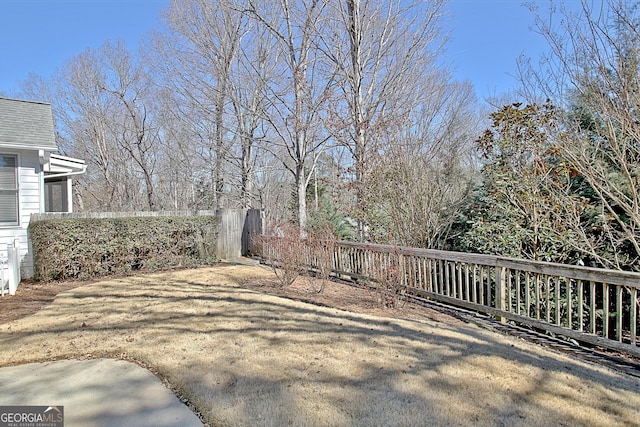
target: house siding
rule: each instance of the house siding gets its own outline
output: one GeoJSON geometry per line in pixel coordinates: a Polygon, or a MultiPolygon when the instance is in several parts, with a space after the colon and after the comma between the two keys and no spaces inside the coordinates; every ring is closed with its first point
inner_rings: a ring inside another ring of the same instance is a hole
{"type": "Polygon", "coordinates": [[[0,257],[6,258],[7,254],[7,245],[18,239],[20,246],[21,274],[23,278],[28,278],[33,276],[33,264],[32,255],[29,246],[27,231],[30,219],[31,213],[41,213],[41,192],[43,176],[37,151],[29,150],[12,151],[0,148],[0,152],[10,154],[18,154],[19,216],[20,221],[18,226],[4,226],[0,227],[0,257]]]}
{"type": "Polygon", "coordinates": [[[0,153],[17,154],[18,158],[18,189],[19,193],[18,204],[18,225],[0,226],[0,257],[7,258],[7,245],[12,243],[17,239],[20,246],[19,256],[20,260],[20,274],[22,278],[28,278],[33,276],[33,267],[32,252],[29,247],[28,228],[31,214],[44,212],[44,174],[42,162],[46,161],[50,153],[57,150],[51,105],[43,102],[29,101],[0,97],[0,153]]]}

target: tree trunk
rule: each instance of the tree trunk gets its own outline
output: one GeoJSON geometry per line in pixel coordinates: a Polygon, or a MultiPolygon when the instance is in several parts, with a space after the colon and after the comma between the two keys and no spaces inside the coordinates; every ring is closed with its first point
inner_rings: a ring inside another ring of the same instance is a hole
{"type": "Polygon", "coordinates": [[[307,219],[306,192],[306,181],[305,176],[304,165],[299,165],[296,169],[296,180],[297,206],[298,210],[297,214],[298,218],[300,232],[300,236],[303,237],[306,235],[307,219]]]}

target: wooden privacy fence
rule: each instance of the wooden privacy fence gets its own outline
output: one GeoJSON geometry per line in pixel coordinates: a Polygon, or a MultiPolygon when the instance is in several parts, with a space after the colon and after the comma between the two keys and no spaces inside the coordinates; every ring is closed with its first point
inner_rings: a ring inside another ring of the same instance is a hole
{"type": "MultiPolygon", "coordinates": [[[[640,356],[638,326],[640,273],[626,272],[508,258],[496,256],[347,242],[335,242],[331,269],[335,274],[375,284],[389,278],[389,269],[399,269],[401,274],[394,274],[405,292],[509,320],[588,343],[640,356]]],[[[270,252],[271,259],[278,257],[273,254],[278,245],[269,245],[263,249],[270,252]]],[[[313,263],[313,254],[307,254],[307,265],[313,263]]]]}

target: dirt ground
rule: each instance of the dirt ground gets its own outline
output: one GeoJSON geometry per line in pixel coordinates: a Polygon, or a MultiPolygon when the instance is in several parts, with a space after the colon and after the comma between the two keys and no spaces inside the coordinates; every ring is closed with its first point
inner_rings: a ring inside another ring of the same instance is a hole
{"type": "Polygon", "coordinates": [[[0,366],[57,359],[110,357],[137,361],[159,375],[210,425],[250,426],[313,425],[358,426],[414,425],[617,426],[637,425],[640,418],[640,379],[632,377],[463,322],[438,312],[407,304],[397,309],[381,308],[375,292],[327,282],[323,293],[314,292],[320,284],[303,278],[288,288],[277,287],[272,271],[262,266],[220,266],[109,279],[81,284],[23,285],[15,297],[0,298],[0,366]],[[37,303],[19,304],[21,298],[37,303]]]}
{"type": "Polygon", "coordinates": [[[59,293],[72,289],[87,283],[88,282],[73,282],[73,281],[53,283],[40,283],[32,280],[28,280],[22,282],[18,288],[16,294],[12,296],[6,295],[0,298],[0,324],[7,323],[14,320],[22,318],[35,313],[52,302],[59,293]]]}

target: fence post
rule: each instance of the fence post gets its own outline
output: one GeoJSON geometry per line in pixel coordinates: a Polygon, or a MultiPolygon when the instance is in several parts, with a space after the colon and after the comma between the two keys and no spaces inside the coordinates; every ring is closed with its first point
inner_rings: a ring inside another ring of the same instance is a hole
{"type": "Polygon", "coordinates": [[[19,249],[20,247],[18,238],[11,243],[7,244],[8,271],[9,269],[9,295],[15,295],[18,285],[21,279],[20,274],[19,249]]]}
{"type": "MultiPolygon", "coordinates": [[[[495,292],[495,308],[499,310],[506,311],[506,282],[505,278],[506,274],[506,268],[501,266],[496,265],[495,276],[496,277],[495,282],[496,287],[495,292]]],[[[498,320],[503,323],[506,323],[507,319],[503,317],[499,317],[498,320]]]]}

